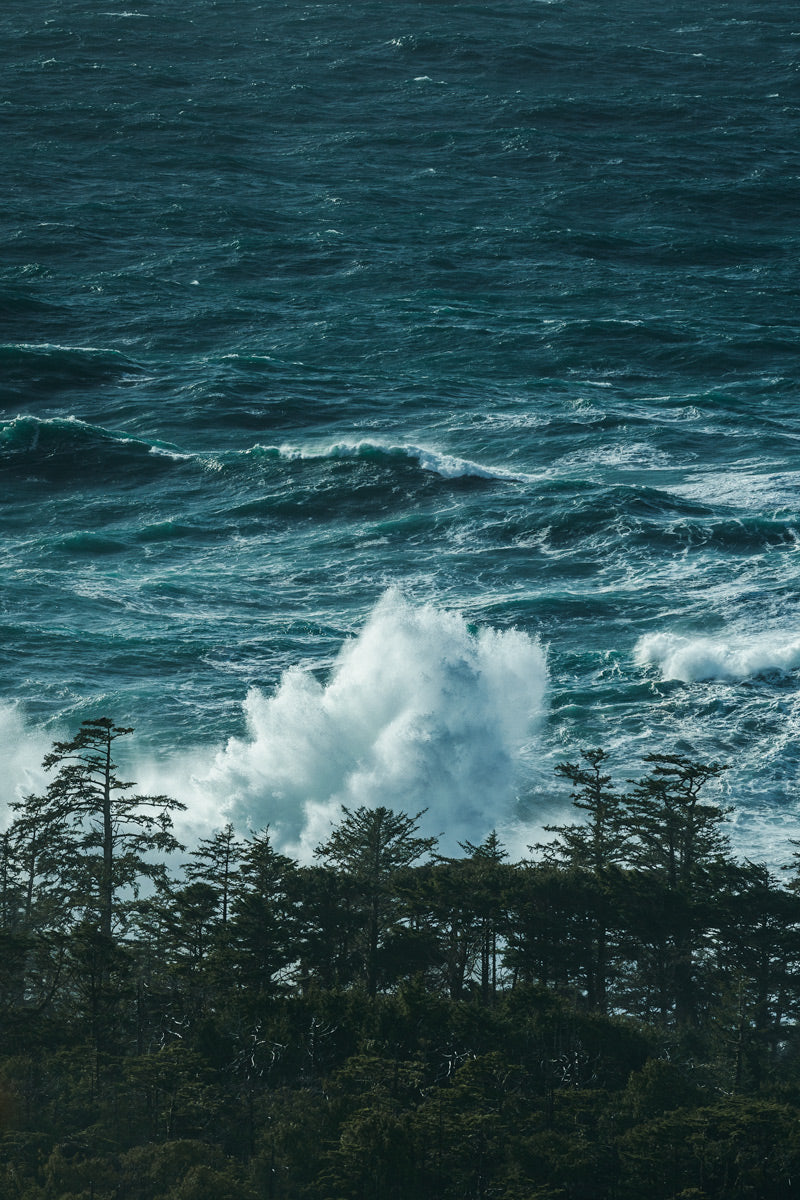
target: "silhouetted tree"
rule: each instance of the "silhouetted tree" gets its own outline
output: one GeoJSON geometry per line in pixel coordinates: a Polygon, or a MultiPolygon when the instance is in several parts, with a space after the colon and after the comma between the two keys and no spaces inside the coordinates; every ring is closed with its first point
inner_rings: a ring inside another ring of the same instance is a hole
{"type": "Polygon", "coordinates": [[[228,923],[231,895],[239,876],[239,868],[245,848],[244,843],[237,836],[231,823],[227,823],[224,828],[208,838],[201,839],[191,853],[191,857],[184,867],[184,873],[189,881],[201,881],[211,886],[218,896],[219,918],[223,929],[228,923]]]}
{"type": "Polygon", "coordinates": [[[186,806],[164,795],[130,794],[135,783],[118,778],[116,764],[112,759],[112,747],[116,740],[134,731],[105,718],[83,721],[79,731],[72,740],[55,742],[52,750],[43,761],[44,769],[57,772],[48,788],[42,812],[50,824],[65,824],[74,831],[78,853],[86,865],[96,897],[99,930],[104,940],[111,941],[118,892],[124,888],[137,889],[142,878],[157,880],[165,877],[164,856],[178,849],[179,845],[172,832],[171,812],[186,806]]]}
{"type": "Polygon", "coordinates": [[[343,806],[343,819],[327,840],[315,849],[317,857],[353,881],[360,894],[364,908],[365,927],[364,974],[368,994],[373,997],[377,992],[379,947],[396,918],[397,902],[390,885],[394,873],[409,866],[434,848],[437,842],[436,837],[420,837],[418,831],[419,812],[412,817],[380,806],[374,809],[362,806],[353,811],[343,806]]]}
{"type": "Polygon", "coordinates": [[[299,948],[297,902],[296,863],[274,850],[268,829],[253,835],[244,843],[238,877],[232,896],[228,929],[233,960],[232,974],[249,1007],[256,1006],[264,996],[273,996],[279,988],[281,973],[298,958],[299,948]]]}
{"type": "Polygon", "coordinates": [[[626,799],[611,784],[611,776],[604,772],[605,751],[597,748],[583,751],[581,763],[562,762],[557,765],[556,774],[572,783],[571,799],[575,808],[586,815],[580,823],[545,826],[546,830],[557,836],[543,848],[548,859],[563,863],[571,873],[576,904],[582,907],[585,914],[582,930],[586,941],[585,974],[587,998],[591,1007],[606,1013],[608,1006],[608,981],[618,949],[615,940],[619,933],[613,928],[618,907],[618,893],[622,883],[621,868],[629,851],[632,838],[626,799]]]}
{"type": "Polygon", "coordinates": [[[700,798],[705,785],[719,777],[726,768],[718,763],[703,764],[681,755],[649,754],[644,761],[652,766],[649,775],[636,783],[628,797],[631,830],[636,837],[629,856],[639,873],[635,886],[636,898],[628,910],[644,953],[639,972],[643,974],[647,957],[655,973],[659,1008],[664,1018],[671,1009],[680,1023],[696,1020],[695,972],[697,956],[707,932],[707,899],[714,886],[713,869],[724,861],[729,852],[729,841],[723,827],[729,810],[700,798]]]}

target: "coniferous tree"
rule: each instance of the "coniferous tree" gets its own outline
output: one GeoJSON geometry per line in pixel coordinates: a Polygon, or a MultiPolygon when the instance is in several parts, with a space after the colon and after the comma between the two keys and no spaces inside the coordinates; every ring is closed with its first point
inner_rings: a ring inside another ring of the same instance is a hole
{"type": "Polygon", "coordinates": [[[506,894],[511,884],[512,873],[506,862],[508,855],[493,829],[482,843],[476,844],[466,841],[459,844],[468,856],[465,862],[467,872],[463,881],[468,893],[479,931],[480,959],[480,995],[484,1004],[493,1003],[497,995],[498,940],[505,928],[506,894]]]}
{"type": "Polygon", "coordinates": [[[20,1011],[44,1011],[54,999],[64,963],[65,947],[76,913],[85,894],[86,874],[78,857],[75,839],[64,821],[53,820],[44,797],[29,795],[10,805],[16,816],[2,838],[2,936],[5,949],[0,966],[2,989],[15,1003],[20,1011]]]}
{"type": "Polygon", "coordinates": [[[364,977],[368,995],[375,996],[378,986],[379,952],[389,930],[397,919],[397,900],[391,889],[391,880],[398,871],[408,867],[435,847],[436,837],[420,837],[418,831],[418,822],[423,813],[419,812],[413,816],[397,813],[382,806],[372,809],[362,806],[353,811],[343,806],[343,820],[333,831],[326,842],[317,847],[316,856],[351,880],[361,895],[364,911],[364,977]]]}
{"type": "Polygon", "coordinates": [[[780,1047],[796,1039],[797,1019],[800,1014],[800,998],[793,984],[800,966],[800,896],[780,887],[777,880],[762,863],[729,864],[723,887],[719,888],[712,907],[716,920],[716,946],[717,986],[724,999],[716,1018],[718,1025],[727,1024],[729,1046],[734,1061],[733,1090],[759,1089],[767,1073],[774,1068],[780,1047]]]}
{"type": "Polygon", "coordinates": [[[536,849],[544,851],[547,862],[563,865],[564,877],[560,884],[571,883],[575,916],[570,924],[576,938],[575,951],[582,964],[583,983],[589,1006],[604,1014],[608,1008],[608,985],[621,951],[618,913],[620,894],[625,885],[624,867],[632,839],[626,798],[612,786],[612,777],[604,772],[606,750],[583,750],[582,763],[560,762],[554,773],[572,783],[571,804],[585,815],[583,821],[544,827],[555,837],[536,849]]]}
{"type": "Polygon", "coordinates": [[[297,903],[296,865],[290,858],[277,852],[272,845],[269,829],[251,835],[244,844],[238,876],[231,900],[231,912],[228,931],[235,965],[233,977],[251,1005],[281,990],[282,974],[298,957],[299,930],[297,903]]]}
{"type": "Polygon", "coordinates": [[[709,781],[719,778],[727,768],[719,763],[704,764],[681,755],[648,754],[643,760],[653,768],[645,778],[637,782],[628,797],[630,824],[640,848],[632,857],[635,864],[662,874],[668,887],[673,890],[680,886],[690,886],[699,880],[708,866],[729,853],[729,840],[723,828],[730,809],[701,799],[700,793],[709,781]]]}
{"type": "Polygon", "coordinates": [[[583,763],[562,762],[557,765],[556,774],[572,783],[571,803],[586,816],[581,823],[544,826],[547,831],[556,835],[552,842],[543,847],[549,859],[565,864],[574,885],[576,906],[585,906],[585,921],[576,923],[582,939],[586,943],[585,966],[586,993],[590,1006],[601,1012],[607,1012],[609,976],[618,947],[614,945],[614,925],[620,890],[624,882],[620,872],[630,848],[631,835],[626,798],[611,786],[611,776],[603,771],[606,754],[601,748],[583,750],[583,763]]]}
{"type": "Polygon", "coordinates": [[[115,740],[134,732],[129,728],[117,726],[108,718],[83,721],[79,732],[69,741],[57,742],[43,761],[44,769],[57,771],[47,790],[44,810],[51,825],[65,824],[75,832],[78,853],[89,870],[101,937],[110,943],[117,909],[117,896],[122,888],[137,889],[142,878],[162,879],[166,876],[163,857],[180,847],[172,832],[171,812],[186,806],[164,795],[129,794],[134,782],[121,780],[111,754],[115,740]]]}
{"type": "Polygon", "coordinates": [[[649,754],[644,761],[652,765],[649,775],[636,783],[628,797],[631,829],[636,837],[630,855],[639,879],[629,898],[629,917],[644,953],[639,972],[647,976],[647,959],[654,1002],[662,1020],[674,1015],[679,1023],[693,1022],[697,1018],[696,971],[699,952],[708,934],[707,902],[714,889],[714,870],[729,854],[729,842],[723,827],[729,810],[709,802],[699,795],[706,784],[718,778],[726,768],[718,763],[704,764],[681,755],[649,754]]]}
{"type": "Polygon", "coordinates": [[[85,892],[86,878],[80,859],[74,830],[70,827],[68,811],[52,805],[47,797],[29,795],[10,805],[16,815],[6,834],[8,848],[13,856],[19,893],[17,920],[27,931],[62,928],[68,924],[76,903],[85,892]]]}
{"type": "Polygon", "coordinates": [[[223,829],[216,832],[212,837],[201,839],[191,853],[191,860],[184,865],[184,872],[188,881],[200,881],[214,888],[218,896],[219,920],[223,929],[227,926],[232,893],[239,878],[239,870],[245,846],[229,821],[223,829]]]}
{"type": "Polygon", "coordinates": [[[475,911],[470,885],[468,860],[437,856],[434,860],[400,873],[397,883],[397,890],[407,917],[414,929],[433,937],[435,950],[430,963],[431,977],[453,1001],[460,1000],[468,988],[481,955],[482,933],[475,911]]]}
{"type": "Polygon", "coordinates": [[[320,864],[300,867],[297,872],[299,933],[299,977],[304,988],[316,985],[326,990],[351,985],[357,973],[357,945],[360,926],[359,899],[352,881],[320,864]]]}
{"type": "Polygon", "coordinates": [[[544,847],[555,859],[599,875],[624,862],[631,838],[625,797],[609,786],[613,780],[602,769],[607,756],[604,750],[597,748],[583,751],[583,764],[564,762],[557,764],[555,774],[572,782],[571,799],[573,806],[587,815],[582,822],[563,825],[546,825],[546,830],[557,835],[553,842],[544,847]]]}

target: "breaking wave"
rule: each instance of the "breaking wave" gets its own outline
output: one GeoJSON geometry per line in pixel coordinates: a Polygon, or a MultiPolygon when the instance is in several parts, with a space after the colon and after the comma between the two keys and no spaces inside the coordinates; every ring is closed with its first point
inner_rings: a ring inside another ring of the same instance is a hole
{"type": "Polygon", "coordinates": [[[386,466],[406,464],[449,480],[464,478],[512,482],[530,481],[533,477],[501,467],[491,467],[429,448],[412,445],[386,445],[371,441],[340,441],[324,446],[271,446],[257,445],[244,452],[212,453],[185,450],[171,443],[115,431],[85,422],[73,416],[45,419],[30,415],[18,415],[12,419],[0,422],[0,454],[7,463],[15,459],[35,462],[89,452],[97,456],[117,456],[122,452],[131,455],[150,455],[174,462],[195,461],[200,465],[218,470],[222,464],[258,460],[323,462],[327,460],[364,461],[386,466]]]}
{"type": "Polygon", "coordinates": [[[520,482],[530,480],[530,476],[522,472],[516,472],[500,467],[488,467],[475,462],[428,448],[412,445],[386,445],[369,440],[353,441],[343,440],[322,447],[266,446],[254,447],[250,453],[256,455],[274,456],[290,461],[296,460],[355,459],[370,460],[384,464],[401,461],[415,465],[424,470],[437,474],[445,479],[468,478],[520,482]]]}
{"type": "Polygon", "coordinates": [[[198,812],[216,807],[241,827],[270,827],[279,846],[306,860],[326,834],[341,805],[382,805],[411,812],[428,809],[423,825],[454,849],[459,839],[480,837],[511,816],[519,757],[542,710],[547,674],[544,651],[536,640],[517,630],[470,629],[463,616],[427,605],[415,606],[393,591],[379,601],[361,633],[343,645],[327,683],[321,683],[309,669],[288,669],[273,696],[252,688],[245,701],[246,737],[232,739],[198,772],[196,756],[190,797],[179,783],[175,790],[198,812]]]}
{"type": "Polygon", "coordinates": [[[665,633],[655,633],[641,638],[635,647],[635,659],[639,666],[657,666],[665,680],[689,682],[712,680],[737,681],[777,673],[788,673],[800,667],[800,636],[788,639],[777,636],[763,636],[747,639],[739,637],[726,640],[702,637],[694,638],[665,633]]]}

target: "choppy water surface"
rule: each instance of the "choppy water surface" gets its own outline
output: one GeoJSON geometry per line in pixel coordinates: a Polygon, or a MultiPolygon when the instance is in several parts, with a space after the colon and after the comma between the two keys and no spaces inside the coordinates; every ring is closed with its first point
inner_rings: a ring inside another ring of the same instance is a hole
{"type": "Polygon", "coordinates": [[[429,809],[430,827],[453,840],[501,827],[516,847],[551,813],[552,765],[587,745],[607,745],[624,778],[648,750],[682,751],[726,761],[741,850],[782,862],[784,837],[797,834],[798,700],[798,341],[800,22],[792,4],[619,4],[605,11],[587,1],[328,5],[199,0],[127,5],[9,0],[0,16],[0,106],[6,126],[0,281],[0,477],[6,794],[39,784],[33,768],[51,737],[100,712],[137,726],[137,774],[190,800],[195,818],[271,824],[283,843],[305,853],[340,800],[429,809]]]}

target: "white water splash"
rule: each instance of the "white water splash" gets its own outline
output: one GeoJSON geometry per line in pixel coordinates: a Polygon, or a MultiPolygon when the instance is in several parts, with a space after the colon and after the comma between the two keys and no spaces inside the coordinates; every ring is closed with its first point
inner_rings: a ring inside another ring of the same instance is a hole
{"type": "Polygon", "coordinates": [[[13,703],[0,704],[0,747],[2,751],[2,777],[0,781],[0,825],[5,826],[9,818],[9,805],[27,795],[43,791],[49,779],[41,766],[44,756],[51,748],[52,740],[59,734],[49,734],[26,723],[22,710],[13,703]]]}
{"type": "Polygon", "coordinates": [[[544,653],[537,641],[518,631],[470,630],[462,616],[429,605],[414,606],[394,592],[381,599],[361,633],[343,646],[327,684],[320,683],[311,672],[296,667],[286,672],[274,696],[252,688],[244,705],[248,735],[230,740],[181,792],[198,815],[214,808],[241,828],[269,826],[281,848],[305,860],[328,831],[341,805],[382,805],[411,812],[426,808],[425,831],[441,834],[451,850],[461,838],[480,839],[508,816],[513,802],[516,761],[542,708],[547,673],[544,653]]]}

